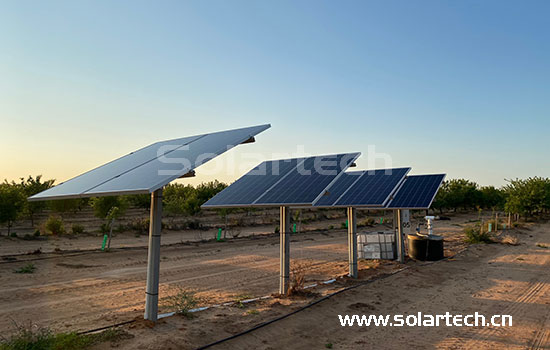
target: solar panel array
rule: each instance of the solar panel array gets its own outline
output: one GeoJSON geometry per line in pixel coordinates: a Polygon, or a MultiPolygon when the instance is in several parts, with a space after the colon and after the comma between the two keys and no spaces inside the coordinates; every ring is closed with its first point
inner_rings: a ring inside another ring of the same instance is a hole
{"type": "Polygon", "coordinates": [[[445,177],[445,174],[437,174],[433,175],[427,175],[407,176],[402,186],[397,191],[394,197],[387,206],[387,208],[419,209],[428,209],[431,205],[439,188],[445,177]]]}
{"type": "Polygon", "coordinates": [[[29,200],[39,200],[84,197],[115,194],[151,193],[192,170],[218,155],[246,141],[271,126],[267,124],[252,127],[237,129],[158,142],[131,153],[62,183],[52,188],[30,197],[29,200]]]}
{"type": "Polygon", "coordinates": [[[375,209],[425,209],[429,208],[445,176],[444,174],[407,176],[411,168],[377,169],[379,170],[341,172],[356,158],[357,154],[314,157],[304,159],[292,159],[263,162],[204,204],[205,208],[250,206],[311,205],[315,207],[367,207],[375,209]],[[326,159],[333,156],[332,165],[325,168],[340,173],[337,175],[322,175],[317,171],[307,172],[315,161],[326,159]]]}
{"type": "Polygon", "coordinates": [[[263,162],[205,203],[202,207],[263,206],[288,205],[310,205],[324,192],[325,188],[338,178],[358,157],[360,153],[342,154],[269,161],[263,162]]]}
{"type": "MultiPolygon", "coordinates": [[[[337,198],[333,197],[328,206],[339,207],[358,207],[362,206],[369,207],[377,207],[384,206],[394,192],[396,188],[404,179],[410,168],[396,168],[392,169],[383,169],[364,171],[358,178],[342,195],[337,198]]],[[[318,202],[314,205],[319,206],[318,202]]],[[[330,188],[328,190],[330,197],[330,188]]]]}

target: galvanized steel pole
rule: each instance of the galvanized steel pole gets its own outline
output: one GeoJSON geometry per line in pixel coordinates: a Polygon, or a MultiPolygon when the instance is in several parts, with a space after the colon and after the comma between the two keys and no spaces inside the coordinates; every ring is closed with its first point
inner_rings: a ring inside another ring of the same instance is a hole
{"type": "Polygon", "coordinates": [[[282,206],[280,208],[280,277],[280,282],[279,293],[283,295],[287,294],[289,286],[290,264],[290,211],[288,207],[282,206]]]}
{"type": "Polygon", "coordinates": [[[147,277],[145,311],[144,318],[148,320],[157,321],[158,315],[158,303],[159,281],[160,255],[161,226],[162,214],[162,188],[153,192],[151,196],[150,221],[149,238],[147,277]]]}
{"type": "Polygon", "coordinates": [[[349,265],[349,276],[353,278],[358,278],[357,253],[357,245],[356,222],[356,209],[352,207],[347,207],[348,229],[348,243],[349,265]]]}
{"type": "Polygon", "coordinates": [[[397,240],[398,260],[401,263],[405,262],[404,261],[404,243],[403,239],[402,220],[402,213],[400,209],[398,209],[397,212],[397,240]]]}

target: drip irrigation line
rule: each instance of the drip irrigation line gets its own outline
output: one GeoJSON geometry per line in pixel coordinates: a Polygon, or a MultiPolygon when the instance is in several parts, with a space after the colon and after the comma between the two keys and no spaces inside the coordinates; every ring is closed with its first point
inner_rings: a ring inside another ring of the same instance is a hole
{"type": "MultiPolygon", "coordinates": [[[[204,350],[250,333],[266,326],[282,320],[307,309],[326,300],[327,300],[334,296],[344,292],[350,290],[378,281],[388,278],[404,271],[412,267],[412,265],[408,265],[396,271],[350,286],[346,287],[327,295],[300,308],[289,313],[259,324],[249,329],[222,339],[197,348],[196,350],[204,350]]],[[[422,266],[426,266],[453,258],[456,255],[453,255],[437,261],[425,262],[419,265],[422,266]]]]}

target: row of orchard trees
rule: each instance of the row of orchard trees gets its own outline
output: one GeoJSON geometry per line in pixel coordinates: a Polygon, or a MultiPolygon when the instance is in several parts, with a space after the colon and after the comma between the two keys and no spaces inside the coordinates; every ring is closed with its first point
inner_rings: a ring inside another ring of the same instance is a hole
{"type": "MultiPolygon", "coordinates": [[[[56,180],[45,180],[39,175],[35,177],[21,178],[19,182],[5,180],[0,186],[0,224],[7,226],[8,233],[16,220],[30,220],[32,226],[35,227],[36,215],[47,209],[60,214],[70,212],[75,213],[87,207],[93,208],[94,215],[102,219],[106,219],[107,223],[123,214],[128,207],[149,208],[150,204],[150,196],[146,194],[140,195],[111,196],[107,197],[68,199],[47,201],[27,201],[28,197],[52,187],[56,180]]],[[[181,215],[190,216],[198,214],[201,210],[200,206],[217,193],[225,188],[226,184],[217,181],[213,181],[195,186],[175,183],[166,186],[163,192],[163,201],[164,211],[170,215],[181,215]]]]}
{"type": "Polygon", "coordinates": [[[531,177],[526,179],[509,180],[506,185],[500,188],[496,188],[493,186],[480,186],[474,182],[463,179],[454,179],[444,182],[437,195],[432,205],[433,209],[441,211],[450,210],[455,211],[459,209],[469,210],[470,209],[487,209],[498,210],[527,217],[536,216],[550,211],[550,179],[541,177],[531,177]]]}

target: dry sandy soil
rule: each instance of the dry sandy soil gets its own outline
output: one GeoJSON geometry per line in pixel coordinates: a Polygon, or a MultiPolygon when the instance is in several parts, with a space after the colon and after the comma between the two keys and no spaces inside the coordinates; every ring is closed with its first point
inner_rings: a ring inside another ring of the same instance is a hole
{"type": "MultiPolygon", "coordinates": [[[[13,320],[19,323],[31,322],[60,331],[90,329],[133,319],[137,321],[121,328],[127,335],[118,341],[97,345],[98,350],[116,347],[126,349],[161,349],[195,348],[243,331],[261,323],[286,314],[335,291],[373,279],[371,283],[343,292],[291,316],[217,346],[221,348],[323,348],[330,343],[335,348],[449,348],[548,348],[550,344],[550,289],[549,285],[550,249],[538,247],[537,243],[550,244],[550,225],[537,225],[525,230],[509,233],[518,237],[521,244],[517,246],[497,244],[471,246],[463,252],[461,228],[468,217],[456,217],[449,221],[438,221],[436,232],[446,236],[447,257],[461,251],[451,259],[431,264],[408,261],[404,266],[393,262],[361,261],[359,281],[339,277],[335,283],[312,289],[313,294],[289,298],[272,297],[259,302],[218,307],[196,313],[192,320],[179,316],[164,318],[154,326],[142,320],[147,249],[137,247],[105,253],[87,252],[70,255],[41,254],[34,262],[37,268],[34,274],[14,274],[13,270],[24,265],[24,261],[6,262],[0,265],[0,331],[9,332],[13,320]],[[514,326],[501,328],[417,327],[390,328],[340,327],[337,314],[415,314],[419,311],[426,313],[442,313],[465,314],[477,311],[485,315],[508,314],[513,316],[514,326]],[[377,279],[390,273],[396,273],[382,279],[377,279]]],[[[278,289],[278,236],[263,236],[228,241],[169,246],[162,249],[161,276],[161,296],[175,294],[179,286],[197,291],[205,306],[238,299],[268,295],[278,289]]],[[[347,267],[346,234],[341,229],[327,232],[300,234],[292,238],[291,258],[307,265],[306,284],[345,275],[347,267]]],[[[37,258],[23,255],[19,260],[37,258]]],[[[165,306],[160,312],[171,311],[165,306]]]]}

